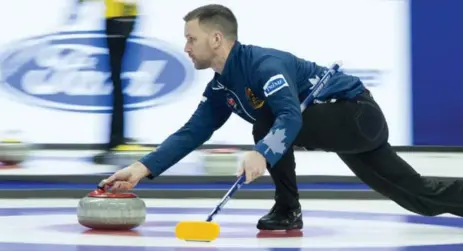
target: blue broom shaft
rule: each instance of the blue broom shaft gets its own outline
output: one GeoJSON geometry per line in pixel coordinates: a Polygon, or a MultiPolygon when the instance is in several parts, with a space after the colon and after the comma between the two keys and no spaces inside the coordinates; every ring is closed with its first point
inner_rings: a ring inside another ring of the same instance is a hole
{"type": "Polygon", "coordinates": [[[220,202],[209,215],[207,219],[208,222],[212,221],[213,218],[223,207],[233,195],[243,184],[246,178],[246,177],[244,174],[239,177],[239,178],[233,185],[229,191],[225,195],[220,202]]]}

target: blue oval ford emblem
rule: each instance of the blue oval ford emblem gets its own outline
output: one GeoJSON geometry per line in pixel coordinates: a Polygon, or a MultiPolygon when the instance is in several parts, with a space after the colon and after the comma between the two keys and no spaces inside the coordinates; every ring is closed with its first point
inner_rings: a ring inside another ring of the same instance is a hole
{"type": "MultiPolygon", "coordinates": [[[[111,77],[108,51],[104,31],[90,32],[57,33],[33,38],[15,43],[0,55],[2,89],[22,102],[49,108],[71,111],[104,113],[112,111],[112,92],[113,88],[111,77]]],[[[124,57],[124,64],[122,68],[122,86],[126,111],[140,109],[155,106],[177,97],[192,81],[193,69],[185,56],[178,54],[161,41],[132,36],[128,41],[124,57]]]]}

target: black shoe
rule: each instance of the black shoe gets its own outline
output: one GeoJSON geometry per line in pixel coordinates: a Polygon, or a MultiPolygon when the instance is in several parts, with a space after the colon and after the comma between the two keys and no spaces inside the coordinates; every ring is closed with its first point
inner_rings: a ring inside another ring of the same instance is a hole
{"type": "Polygon", "coordinates": [[[292,209],[285,209],[275,204],[267,215],[263,216],[258,222],[257,227],[260,230],[288,230],[301,229],[303,228],[303,224],[301,208],[300,206],[296,208],[292,209]]]}

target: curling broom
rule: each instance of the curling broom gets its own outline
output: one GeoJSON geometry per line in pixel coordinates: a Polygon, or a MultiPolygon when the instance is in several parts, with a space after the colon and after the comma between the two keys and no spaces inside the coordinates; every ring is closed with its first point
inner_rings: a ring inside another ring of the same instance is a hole
{"type": "MultiPolygon", "coordinates": [[[[178,223],[175,229],[175,233],[177,238],[188,241],[196,241],[209,242],[214,240],[220,235],[220,226],[217,222],[212,222],[214,216],[218,214],[225,205],[231,198],[235,192],[239,190],[244,183],[246,178],[245,174],[238,178],[238,179],[232,186],[219,203],[208,216],[206,221],[182,221],[178,223]]],[[[322,78],[317,83],[309,94],[300,105],[302,113],[307,106],[311,103],[324,87],[330,78],[337,72],[340,67],[340,64],[334,64],[322,78]]]]}

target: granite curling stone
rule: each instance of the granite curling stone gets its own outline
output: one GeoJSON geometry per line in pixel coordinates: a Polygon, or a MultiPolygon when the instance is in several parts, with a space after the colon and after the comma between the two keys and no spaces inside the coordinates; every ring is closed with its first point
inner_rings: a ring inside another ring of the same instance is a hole
{"type": "Polygon", "coordinates": [[[214,149],[204,150],[203,161],[203,167],[205,171],[208,175],[219,176],[234,175],[238,169],[240,157],[239,154],[240,153],[239,149],[229,148],[222,148],[220,149],[214,149]]]}
{"type": "Polygon", "coordinates": [[[16,165],[21,163],[25,161],[29,156],[32,149],[32,145],[25,142],[22,142],[18,140],[6,139],[0,141],[0,164],[9,165],[16,165]]]}
{"type": "Polygon", "coordinates": [[[98,230],[130,230],[139,226],[145,222],[146,216],[146,204],[133,193],[115,193],[107,192],[97,189],[86,196],[79,201],[77,212],[78,222],[82,225],[91,229],[98,230]]]}
{"type": "Polygon", "coordinates": [[[137,161],[144,156],[151,152],[156,150],[156,148],[137,145],[122,145],[124,146],[119,146],[115,148],[108,152],[104,152],[97,155],[93,157],[93,162],[97,164],[106,165],[127,166],[137,161]]]}

